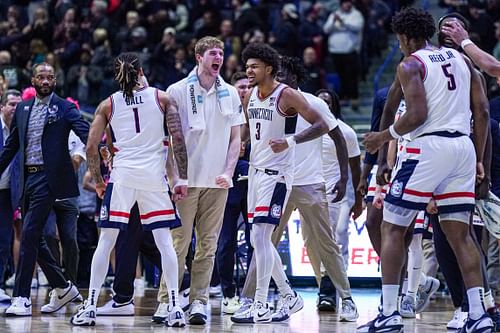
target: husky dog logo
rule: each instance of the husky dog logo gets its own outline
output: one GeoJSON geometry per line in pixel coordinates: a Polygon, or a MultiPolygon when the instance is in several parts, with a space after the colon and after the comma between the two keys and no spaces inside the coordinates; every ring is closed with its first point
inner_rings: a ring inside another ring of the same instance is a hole
{"type": "Polygon", "coordinates": [[[401,197],[403,193],[403,183],[397,180],[392,183],[390,192],[392,196],[397,197],[401,197]]]}
{"type": "Polygon", "coordinates": [[[281,205],[275,204],[274,204],[271,209],[271,216],[274,218],[279,218],[281,217],[282,209],[281,205]]]}

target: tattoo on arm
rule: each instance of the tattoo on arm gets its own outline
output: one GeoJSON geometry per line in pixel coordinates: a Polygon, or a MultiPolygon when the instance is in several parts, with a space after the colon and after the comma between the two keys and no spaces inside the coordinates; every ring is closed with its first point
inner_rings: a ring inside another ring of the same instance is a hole
{"type": "Polygon", "coordinates": [[[98,147],[103,132],[108,123],[106,114],[110,112],[110,106],[106,102],[102,102],[98,107],[96,111],[95,116],[90,129],[86,149],[87,160],[88,168],[96,184],[103,184],[104,182],[101,172],[100,165],[100,157],[98,147]]]}
{"type": "Polygon", "coordinates": [[[294,137],[297,144],[309,141],[319,137],[325,133],[325,127],[326,125],[323,120],[318,122],[316,122],[306,129],[295,135],[294,137]]]}
{"type": "Polygon", "coordinates": [[[101,172],[100,167],[100,159],[99,154],[95,154],[88,152],[87,153],[87,162],[89,171],[90,171],[95,183],[98,184],[104,183],[101,172]]]}
{"type": "Polygon", "coordinates": [[[187,179],[188,160],[184,137],[182,130],[181,120],[174,103],[169,103],[166,113],[166,122],[168,127],[169,135],[171,136],[172,146],[176,162],[179,175],[180,179],[187,179]]]}

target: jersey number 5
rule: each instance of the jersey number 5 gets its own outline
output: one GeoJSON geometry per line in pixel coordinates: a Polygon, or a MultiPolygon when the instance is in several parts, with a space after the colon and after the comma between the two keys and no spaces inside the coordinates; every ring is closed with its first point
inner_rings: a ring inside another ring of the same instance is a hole
{"type": "Polygon", "coordinates": [[[140,126],[139,119],[138,108],[133,108],[133,109],[135,124],[136,133],[140,133],[140,126]]]}
{"type": "Polygon", "coordinates": [[[451,90],[455,90],[456,88],[456,84],[455,79],[453,74],[448,71],[448,68],[452,65],[448,63],[441,66],[444,74],[448,79],[448,89],[451,90]]]}

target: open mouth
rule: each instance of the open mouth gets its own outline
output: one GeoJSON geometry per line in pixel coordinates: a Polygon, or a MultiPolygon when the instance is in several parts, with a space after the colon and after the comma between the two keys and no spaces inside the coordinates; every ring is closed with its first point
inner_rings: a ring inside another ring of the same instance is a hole
{"type": "Polygon", "coordinates": [[[216,71],[218,71],[220,67],[220,64],[212,64],[212,69],[216,71]]]}

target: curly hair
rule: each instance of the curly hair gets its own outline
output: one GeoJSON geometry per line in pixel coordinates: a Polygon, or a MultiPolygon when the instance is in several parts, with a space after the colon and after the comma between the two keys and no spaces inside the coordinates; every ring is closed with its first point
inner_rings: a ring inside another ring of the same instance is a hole
{"type": "Polygon", "coordinates": [[[283,56],[281,57],[280,68],[284,69],[296,76],[296,80],[298,85],[299,85],[307,81],[308,75],[308,73],[303,64],[302,60],[297,57],[283,56]]]}
{"type": "Polygon", "coordinates": [[[244,64],[250,59],[259,59],[267,65],[272,67],[272,71],[271,73],[273,76],[277,74],[279,68],[280,58],[279,53],[275,49],[268,45],[263,43],[253,43],[244,48],[242,55],[242,59],[244,64]]]}
{"type": "Polygon", "coordinates": [[[119,55],[114,61],[115,79],[118,83],[120,88],[123,92],[124,98],[133,98],[133,89],[138,85],[139,81],[139,73],[141,65],[138,55],[136,53],[128,52],[119,55]]]}
{"type": "Polygon", "coordinates": [[[406,36],[410,39],[421,40],[430,40],[436,31],[436,27],[432,15],[425,10],[409,7],[402,10],[395,15],[392,20],[392,29],[397,34],[406,36]]]}
{"type": "Polygon", "coordinates": [[[336,118],[342,120],[344,119],[342,115],[341,108],[340,100],[338,96],[334,91],[327,89],[321,89],[317,91],[316,90],[315,96],[319,96],[320,94],[325,93],[329,95],[332,101],[332,105],[331,112],[336,118]]]}

